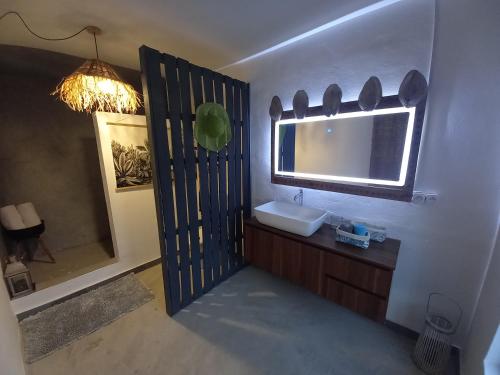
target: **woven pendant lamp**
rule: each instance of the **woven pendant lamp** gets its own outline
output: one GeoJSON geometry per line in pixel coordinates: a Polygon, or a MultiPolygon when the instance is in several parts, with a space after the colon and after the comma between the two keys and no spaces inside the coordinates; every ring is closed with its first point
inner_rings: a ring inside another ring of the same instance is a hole
{"type": "Polygon", "coordinates": [[[62,80],[52,95],[58,95],[61,101],[65,102],[72,110],[84,112],[101,111],[125,113],[135,113],[141,105],[140,96],[131,85],[122,80],[112,67],[108,64],[100,60],[97,47],[96,34],[100,34],[101,30],[97,27],[89,26],[86,30],[93,35],[96,49],[96,59],[87,60],[75,71],[70,75],[62,80]]]}

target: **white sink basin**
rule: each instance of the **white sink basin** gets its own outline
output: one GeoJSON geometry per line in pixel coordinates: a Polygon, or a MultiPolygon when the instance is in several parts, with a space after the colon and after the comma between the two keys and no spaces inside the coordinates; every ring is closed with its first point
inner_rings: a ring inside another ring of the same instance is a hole
{"type": "Polygon", "coordinates": [[[261,223],[279,229],[307,237],[313,234],[323,223],[327,216],[327,212],[323,210],[301,206],[289,203],[272,201],[254,208],[257,220],[261,223]]]}

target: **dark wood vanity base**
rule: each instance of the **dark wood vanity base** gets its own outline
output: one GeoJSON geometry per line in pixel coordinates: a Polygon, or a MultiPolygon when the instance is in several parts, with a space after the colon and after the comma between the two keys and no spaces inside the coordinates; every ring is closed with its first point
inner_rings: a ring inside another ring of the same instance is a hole
{"type": "Polygon", "coordinates": [[[386,313],[393,272],[395,268],[400,244],[399,240],[387,238],[384,243],[371,242],[369,248],[365,250],[335,241],[335,231],[328,225],[324,225],[310,237],[304,237],[261,224],[254,217],[245,221],[245,259],[247,263],[290,281],[330,300],[379,322],[384,322],[386,313]]]}

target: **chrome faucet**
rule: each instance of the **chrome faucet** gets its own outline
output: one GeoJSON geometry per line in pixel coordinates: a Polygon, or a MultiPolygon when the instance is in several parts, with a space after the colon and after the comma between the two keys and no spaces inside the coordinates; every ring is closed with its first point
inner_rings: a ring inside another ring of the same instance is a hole
{"type": "Polygon", "coordinates": [[[293,199],[294,199],[294,202],[298,203],[301,207],[303,204],[303,189],[299,189],[299,193],[296,194],[293,199]]]}

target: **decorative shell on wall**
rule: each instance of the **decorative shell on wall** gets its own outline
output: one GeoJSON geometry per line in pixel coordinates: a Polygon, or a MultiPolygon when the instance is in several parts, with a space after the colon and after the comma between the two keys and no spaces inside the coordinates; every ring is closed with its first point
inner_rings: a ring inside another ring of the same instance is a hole
{"type": "Polygon", "coordinates": [[[303,90],[298,90],[294,96],[293,101],[293,109],[295,116],[297,119],[301,119],[305,117],[309,105],[309,101],[307,93],[303,90]]]}
{"type": "Polygon", "coordinates": [[[282,104],[280,99],[278,96],[274,96],[272,99],[269,110],[269,114],[273,121],[279,121],[281,118],[283,110],[282,104]]]}
{"type": "Polygon", "coordinates": [[[341,103],[342,95],[342,91],[340,87],[336,84],[331,84],[325,91],[323,97],[323,102],[322,111],[325,116],[335,115],[339,112],[341,103]]]}
{"type": "Polygon", "coordinates": [[[408,107],[413,107],[417,105],[421,100],[425,98],[427,94],[428,88],[427,82],[425,78],[418,70],[412,70],[407,73],[402,82],[400,86],[398,96],[400,101],[403,106],[408,107]]]}
{"type": "Polygon", "coordinates": [[[364,111],[369,111],[373,110],[377,107],[381,100],[382,96],[382,86],[380,80],[376,76],[372,76],[366,81],[360,94],[358,100],[359,107],[364,111]]]}

